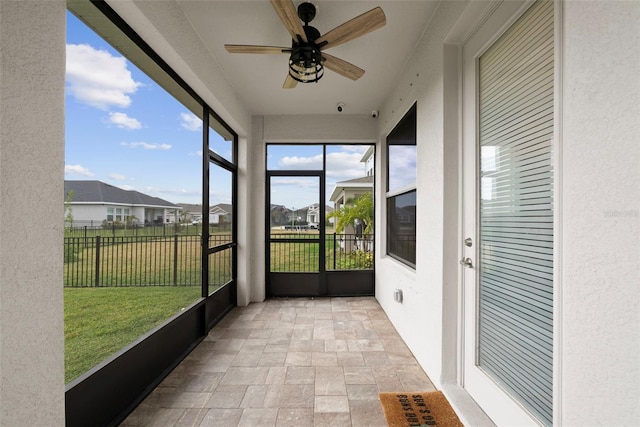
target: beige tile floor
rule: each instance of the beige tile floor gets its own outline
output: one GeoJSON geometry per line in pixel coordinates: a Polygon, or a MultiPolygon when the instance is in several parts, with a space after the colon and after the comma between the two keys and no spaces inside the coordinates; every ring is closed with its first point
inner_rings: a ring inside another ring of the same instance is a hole
{"type": "Polygon", "coordinates": [[[208,335],[202,343],[172,372],[121,425],[126,426],[297,426],[368,426],[387,426],[378,398],[378,393],[386,391],[419,391],[434,390],[433,386],[374,298],[353,298],[275,299],[233,309],[208,335]]]}

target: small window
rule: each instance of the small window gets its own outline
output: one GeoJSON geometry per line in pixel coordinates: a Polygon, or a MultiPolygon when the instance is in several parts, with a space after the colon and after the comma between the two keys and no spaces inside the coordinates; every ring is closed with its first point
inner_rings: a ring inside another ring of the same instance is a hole
{"type": "Polygon", "coordinates": [[[416,256],[416,189],[409,192],[387,198],[387,253],[392,256],[396,257],[410,265],[415,266],[416,256]]]}
{"type": "Polygon", "coordinates": [[[416,256],[416,178],[417,174],[416,163],[416,107],[415,103],[412,107],[387,137],[387,250],[387,254],[415,268],[416,256]]]}
{"type": "Polygon", "coordinates": [[[107,221],[109,222],[113,222],[114,220],[114,208],[107,208],[107,221]]]}

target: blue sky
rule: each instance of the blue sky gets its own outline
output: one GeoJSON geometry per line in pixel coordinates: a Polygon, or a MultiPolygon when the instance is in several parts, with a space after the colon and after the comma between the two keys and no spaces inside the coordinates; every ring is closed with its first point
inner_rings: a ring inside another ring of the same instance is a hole
{"type": "MultiPolygon", "coordinates": [[[[99,180],[126,189],[135,190],[176,203],[197,203],[201,201],[202,124],[200,120],[73,15],[68,12],[67,29],[66,125],[65,180],[99,180]]],[[[367,146],[336,146],[327,147],[327,194],[331,192],[335,182],[364,176],[364,164],[359,161],[367,146]]],[[[319,147],[289,146],[269,151],[268,163],[272,169],[320,169],[322,157],[319,147]]],[[[280,180],[272,190],[275,203],[299,207],[306,206],[317,201],[317,197],[304,180],[280,180]]],[[[211,193],[211,204],[230,202],[231,187],[226,175],[214,173],[212,177],[216,184],[211,193]]]]}

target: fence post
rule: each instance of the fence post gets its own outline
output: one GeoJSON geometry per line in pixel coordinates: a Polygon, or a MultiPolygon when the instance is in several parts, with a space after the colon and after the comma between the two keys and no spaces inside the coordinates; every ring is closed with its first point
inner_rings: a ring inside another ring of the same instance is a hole
{"type": "Polygon", "coordinates": [[[333,235],[333,268],[335,271],[336,267],[336,232],[334,232],[333,235]]]}
{"type": "Polygon", "coordinates": [[[177,286],[178,266],[178,233],[175,233],[174,236],[174,271],[173,278],[174,286],[177,286]]]}
{"type": "Polygon", "coordinates": [[[95,259],[95,287],[98,287],[99,285],[100,262],[100,248],[101,236],[97,235],[99,236],[96,236],[95,259]]]}

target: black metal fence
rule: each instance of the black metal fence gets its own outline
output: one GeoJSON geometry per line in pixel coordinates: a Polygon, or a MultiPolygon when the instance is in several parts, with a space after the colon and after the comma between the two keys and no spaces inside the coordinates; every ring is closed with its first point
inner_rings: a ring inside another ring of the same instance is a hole
{"type": "MultiPolygon", "coordinates": [[[[106,287],[129,286],[201,286],[201,235],[183,235],[175,234],[167,236],[120,236],[68,237],[64,238],[64,287],[106,287]]],[[[229,255],[226,250],[210,256],[210,270],[222,269],[224,273],[220,275],[210,272],[210,277],[229,277],[228,261],[229,255]]],[[[229,242],[231,235],[210,235],[209,243],[210,247],[229,242]]]]}
{"type": "Polygon", "coordinates": [[[326,265],[326,270],[352,270],[373,269],[374,234],[357,235],[355,234],[338,234],[334,233],[326,236],[326,246],[327,250],[326,265]]]}
{"type": "MultiPolygon", "coordinates": [[[[320,258],[320,252],[318,239],[319,234],[302,232],[296,233],[271,233],[272,240],[270,249],[271,255],[270,263],[272,272],[319,272],[320,258]]],[[[373,235],[362,235],[333,233],[325,235],[325,270],[360,270],[373,269],[373,250],[374,242],[373,235]]]]}
{"type": "MultiPolygon", "coordinates": [[[[82,225],[75,221],[73,226],[65,226],[65,237],[95,237],[99,235],[103,237],[108,236],[172,236],[176,234],[191,235],[203,232],[201,223],[170,223],[141,226],[143,225],[133,226],[122,224],[112,223],[103,225],[96,221],[85,221],[82,225]]],[[[210,234],[221,233],[230,233],[230,225],[227,223],[221,225],[213,224],[208,225],[210,234]]]]}
{"type": "MultiPolygon", "coordinates": [[[[201,286],[201,236],[197,234],[176,234],[171,235],[121,236],[98,236],[65,237],[64,242],[64,287],[178,286],[201,286]]],[[[319,251],[318,234],[294,234],[272,235],[272,239],[284,235],[288,242],[271,243],[271,270],[284,272],[297,271],[311,272],[319,270],[319,251]]],[[[325,269],[330,270],[360,270],[373,268],[373,235],[358,236],[333,233],[326,236],[325,269]]],[[[211,284],[222,284],[231,279],[231,249],[209,254],[209,280],[211,284]]],[[[213,247],[231,242],[231,234],[211,234],[208,247],[213,247]]]]}

